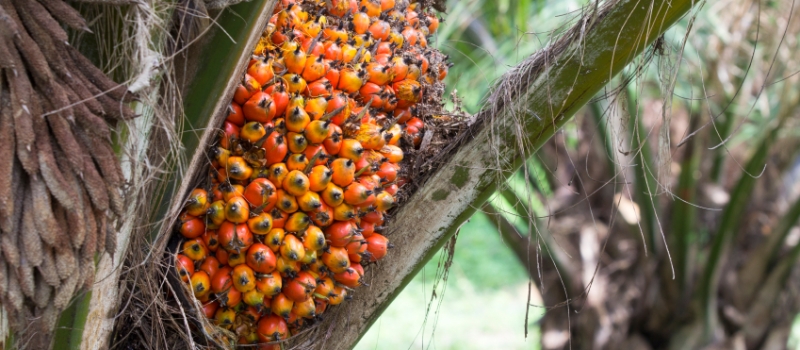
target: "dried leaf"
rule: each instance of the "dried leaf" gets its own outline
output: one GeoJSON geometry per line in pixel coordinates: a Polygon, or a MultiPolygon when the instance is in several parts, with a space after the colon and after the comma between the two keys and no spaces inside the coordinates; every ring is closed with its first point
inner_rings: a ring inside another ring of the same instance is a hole
{"type": "Polygon", "coordinates": [[[33,211],[37,214],[38,218],[34,221],[37,230],[43,242],[49,246],[59,248],[57,245],[57,237],[62,229],[54,217],[50,194],[45,183],[36,177],[31,177],[30,182],[30,190],[29,199],[33,204],[33,211]]]}
{"type": "Polygon", "coordinates": [[[43,260],[44,250],[41,239],[34,222],[35,221],[33,205],[31,202],[26,200],[24,206],[22,220],[22,224],[20,232],[21,243],[21,249],[29,262],[34,266],[40,266],[43,260]]]}
{"type": "Polygon", "coordinates": [[[75,9],[62,0],[39,0],[55,19],[73,29],[83,31],[91,32],[88,27],[85,20],[76,9],[75,9]]]}

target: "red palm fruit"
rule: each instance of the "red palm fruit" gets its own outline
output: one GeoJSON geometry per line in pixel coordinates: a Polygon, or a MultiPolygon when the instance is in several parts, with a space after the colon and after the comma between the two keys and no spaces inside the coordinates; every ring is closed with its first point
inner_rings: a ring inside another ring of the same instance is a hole
{"type": "Polygon", "coordinates": [[[309,183],[309,190],[315,192],[320,192],[324,190],[330,182],[332,177],[333,173],[330,169],[323,165],[318,165],[313,167],[308,175],[309,183]]]}
{"type": "Polygon", "coordinates": [[[326,187],[321,194],[321,198],[326,204],[332,208],[336,207],[343,203],[344,199],[344,191],[340,187],[333,183],[329,183],[326,187]]]}
{"type": "Polygon", "coordinates": [[[326,110],[326,114],[331,114],[337,111],[339,112],[334,114],[330,117],[331,122],[335,125],[341,125],[350,117],[352,110],[347,96],[341,93],[337,93],[332,96],[328,102],[326,110]]]}
{"type": "Polygon", "coordinates": [[[246,224],[235,224],[231,222],[224,222],[217,231],[219,242],[222,248],[231,252],[237,252],[249,248],[249,246],[253,244],[253,236],[246,224]]]}
{"type": "Polygon", "coordinates": [[[352,68],[345,68],[340,71],[339,76],[338,88],[343,91],[350,94],[357,92],[363,85],[365,81],[364,76],[365,78],[366,72],[364,71],[357,71],[352,68]]]}
{"type": "Polygon", "coordinates": [[[261,139],[266,133],[265,129],[261,122],[252,121],[247,123],[241,128],[240,135],[240,139],[245,140],[251,143],[255,143],[261,139]]]}
{"type": "Polygon", "coordinates": [[[321,207],[322,203],[319,195],[315,192],[311,191],[307,191],[306,193],[298,197],[297,198],[299,209],[307,213],[312,214],[317,211],[321,207]]]}
{"type": "Polygon", "coordinates": [[[189,240],[183,243],[181,252],[190,259],[196,262],[200,261],[208,255],[208,251],[204,244],[202,240],[197,238],[189,240]]]}
{"type": "Polygon", "coordinates": [[[266,151],[266,155],[267,165],[270,165],[282,162],[286,156],[288,152],[288,148],[283,135],[273,132],[267,139],[264,143],[263,147],[266,151]]]}
{"type": "Polygon", "coordinates": [[[369,106],[376,108],[383,108],[383,100],[381,99],[381,95],[383,91],[381,86],[371,82],[366,82],[359,90],[359,94],[363,103],[369,106]]]}
{"type": "Polygon", "coordinates": [[[283,241],[285,234],[285,230],[282,228],[274,228],[264,237],[264,243],[274,252],[278,252],[283,241]]]}
{"type": "Polygon", "coordinates": [[[359,264],[351,264],[351,268],[353,268],[359,275],[359,276],[363,277],[364,275],[365,274],[363,265],[359,264]]]}
{"type": "Polygon", "coordinates": [[[299,317],[309,319],[313,319],[316,315],[316,305],[313,298],[308,298],[299,302],[295,302],[292,309],[292,313],[293,313],[299,317]]]}
{"type": "Polygon", "coordinates": [[[316,289],[316,282],[314,277],[308,272],[303,271],[298,273],[296,277],[288,281],[283,287],[282,292],[289,299],[296,303],[301,302],[310,298],[316,289]]]}
{"type": "Polygon", "coordinates": [[[348,221],[338,221],[325,229],[325,237],[330,243],[331,247],[345,247],[351,241],[354,232],[354,228],[353,224],[348,221]]]}
{"type": "Polygon", "coordinates": [[[363,253],[366,249],[367,244],[364,237],[361,233],[355,232],[352,236],[349,243],[347,243],[345,247],[349,254],[358,254],[363,253]]]}
{"type": "MultiPolygon", "coordinates": [[[[247,325],[255,324],[261,316],[260,308],[251,306],[242,309],[239,313],[240,320],[244,323],[249,324],[247,325]]],[[[253,342],[259,341],[256,335],[255,339],[249,339],[253,342]]],[[[264,301],[264,296],[260,302],[263,307],[264,301]]]]}
{"type": "Polygon", "coordinates": [[[224,174],[231,179],[241,181],[247,180],[253,174],[253,170],[242,157],[236,156],[230,156],[225,166],[224,174]]]}
{"type": "Polygon", "coordinates": [[[354,207],[346,203],[343,203],[333,208],[334,214],[334,219],[340,221],[348,221],[353,219],[357,217],[357,213],[354,207]]]}
{"type": "Polygon", "coordinates": [[[368,29],[374,38],[383,41],[387,40],[391,31],[391,26],[386,22],[382,20],[377,20],[372,23],[368,29]]]}
{"type": "Polygon", "coordinates": [[[332,291],[328,298],[328,301],[330,305],[336,305],[340,304],[344,301],[347,294],[346,290],[341,286],[335,286],[332,291]]]}
{"type": "Polygon", "coordinates": [[[337,154],[341,150],[342,142],[341,144],[343,134],[341,129],[338,125],[332,124],[330,127],[329,132],[327,138],[323,141],[323,145],[328,154],[337,154]]]}
{"type": "Polygon", "coordinates": [[[372,174],[374,175],[363,175],[358,178],[358,183],[362,184],[363,185],[368,189],[374,191],[381,186],[381,179],[378,175],[372,174]]]}
{"type": "Polygon", "coordinates": [[[245,293],[255,288],[255,277],[254,272],[251,267],[246,264],[241,264],[235,266],[231,272],[231,278],[233,283],[233,287],[239,291],[245,293]]]}
{"type": "Polygon", "coordinates": [[[285,163],[275,163],[270,166],[267,175],[269,180],[277,189],[281,188],[283,180],[288,173],[289,172],[287,168],[285,163]]]}
{"type": "Polygon", "coordinates": [[[179,227],[179,231],[181,235],[187,238],[191,239],[199,237],[205,232],[205,226],[204,221],[192,216],[187,216],[186,220],[182,220],[179,227]]]}
{"type": "MultiPolygon", "coordinates": [[[[286,339],[289,337],[289,332],[288,327],[284,319],[278,316],[270,315],[262,317],[259,321],[257,327],[259,340],[262,342],[268,342],[286,339]]],[[[272,308],[274,309],[274,299],[272,308]]],[[[286,317],[288,317],[288,313],[287,311],[286,317]]]]}
{"type": "Polygon", "coordinates": [[[289,156],[286,162],[287,169],[291,171],[295,170],[298,171],[304,171],[307,166],[311,161],[303,154],[293,154],[289,156]]]}
{"type": "Polygon", "coordinates": [[[237,126],[241,126],[244,125],[245,121],[242,108],[239,104],[235,102],[231,102],[231,103],[228,109],[228,114],[226,118],[226,121],[231,123],[237,126]]]}
{"type": "Polygon", "coordinates": [[[418,31],[414,29],[414,28],[410,26],[406,26],[401,33],[407,43],[413,46],[417,44],[419,38],[418,31]]]}
{"type": "Polygon", "coordinates": [[[219,247],[219,241],[217,238],[217,231],[211,230],[213,231],[207,231],[201,236],[200,237],[205,245],[209,252],[216,252],[219,247]]]}
{"type": "MultiPolygon", "coordinates": [[[[339,83],[341,70],[339,69],[339,65],[331,65],[327,71],[324,78],[327,80],[332,90],[338,90],[338,85],[339,83]]],[[[339,62],[338,60],[332,62],[339,62]]],[[[325,59],[329,62],[330,60],[325,59]]]]}
{"type": "Polygon", "coordinates": [[[243,294],[242,298],[244,303],[252,307],[259,308],[263,306],[264,302],[265,295],[259,292],[255,289],[253,289],[243,294]]]}
{"type": "Polygon", "coordinates": [[[311,225],[307,229],[304,235],[302,240],[304,246],[307,250],[316,251],[324,249],[326,244],[325,240],[325,236],[323,232],[319,227],[311,225]]]}
{"type": "MultiPolygon", "coordinates": [[[[318,120],[322,118],[325,114],[327,107],[328,100],[324,97],[314,97],[308,99],[305,108],[305,110],[309,116],[313,120],[318,120]]],[[[314,143],[320,143],[318,142],[311,142],[314,143]]],[[[305,128],[308,130],[308,127],[305,128]]]]}
{"type": "Polygon", "coordinates": [[[256,274],[256,289],[267,297],[272,297],[276,295],[281,292],[282,288],[282,277],[276,272],[271,273],[263,274],[256,274]]]}
{"type": "Polygon", "coordinates": [[[344,197],[344,202],[353,205],[359,205],[365,202],[374,192],[365,186],[357,182],[353,182],[345,188],[344,197]]]}
{"type": "Polygon", "coordinates": [[[371,236],[375,231],[375,224],[370,222],[362,221],[361,222],[359,226],[361,230],[361,234],[366,238],[371,236]]]}
{"type": "Polygon", "coordinates": [[[293,153],[302,153],[308,146],[309,142],[303,134],[293,132],[289,132],[286,136],[287,144],[289,151],[293,153]]]}
{"type": "Polygon", "coordinates": [[[386,181],[388,182],[392,182],[396,180],[397,176],[400,166],[390,162],[385,162],[380,165],[379,169],[376,174],[386,181]]]}
{"type": "Polygon", "coordinates": [[[242,105],[253,96],[253,95],[261,90],[261,85],[253,77],[248,74],[245,74],[242,83],[238,85],[235,91],[234,96],[234,102],[242,105]]]}
{"type": "Polygon", "coordinates": [[[362,261],[362,256],[358,254],[348,254],[348,256],[351,262],[351,266],[358,264],[360,264],[362,261]]]}
{"type": "Polygon", "coordinates": [[[236,317],[236,313],[234,309],[222,307],[217,310],[214,317],[216,325],[222,328],[229,329],[233,326],[236,317]]]}
{"type": "Polygon", "coordinates": [[[331,272],[336,273],[340,273],[346,270],[350,265],[350,261],[347,252],[345,248],[335,247],[329,247],[329,251],[322,254],[322,259],[321,259],[324,264],[331,272]]]}
{"type": "Polygon", "coordinates": [[[301,271],[301,267],[299,261],[293,261],[282,256],[278,258],[277,269],[280,274],[284,277],[290,277],[295,275],[301,271]]]}
{"type": "Polygon", "coordinates": [[[231,274],[232,268],[228,266],[224,266],[224,262],[223,264],[212,277],[211,284],[211,288],[213,292],[218,294],[232,288],[233,284],[232,285],[231,274]]]}
{"type": "Polygon", "coordinates": [[[291,195],[296,196],[300,196],[304,194],[308,191],[310,186],[308,177],[301,171],[297,170],[292,170],[284,179],[282,185],[282,189],[291,195]]]}
{"type": "Polygon", "coordinates": [[[273,183],[269,179],[261,178],[256,178],[247,185],[244,190],[243,195],[252,208],[261,207],[262,212],[268,212],[274,208],[277,201],[277,189],[273,183]]]}
{"type": "Polygon", "coordinates": [[[370,262],[374,262],[382,258],[386,255],[387,251],[390,247],[390,243],[386,237],[380,234],[375,233],[365,240],[367,240],[367,251],[369,251],[371,255],[370,262]]]}
{"type": "Polygon", "coordinates": [[[405,132],[409,137],[411,137],[413,141],[414,147],[418,147],[421,141],[421,134],[419,129],[413,126],[407,126],[405,132]]]}
{"type": "Polygon", "coordinates": [[[403,124],[405,123],[413,117],[410,107],[406,107],[404,108],[397,108],[397,109],[393,111],[393,114],[399,124],[403,124]]]}
{"type": "Polygon", "coordinates": [[[323,202],[317,212],[311,215],[312,222],[316,225],[320,227],[324,227],[328,226],[333,223],[333,217],[334,213],[332,208],[323,202]]]}
{"type": "MultiPolygon", "coordinates": [[[[361,277],[358,273],[354,268],[351,267],[346,269],[343,272],[334,274],[334,279],[339,283],[345,286],[352,288],[356,288],[362,284],[361,277]]],[[[359,265],[352,265],[355,266],[361,266],[359,265]]]]}
{"type": "Polygon", "coordinates": [[[269,213],[263,212],[255,216],[248,219],[247,223],[248,227],[253,234],[260,235],[266,235],[272,228],[272,217],[269,213]]]}
{"type": "Polygon", "coordinates": [[[208,302],[203,305],[203,313],[205,317],[209,319],[213,319],[217,310],[219,307],[219,302],[215,301],[211,302],[208,302]]]}
{"type": "Polygon", "coordinates": [[[270,273],[275,270],[277,262],[277,258],[267,245],[260,243],[254,243],[248,250],[246,256],[246,264],[253,269],[256,273],[270,273]]]}
{"type": "Polygon", "coordinates": [[[302,243],[295,235],[291,234],[285,234],[282,244],[280,248],[280,252],[281,256],[293,262],[301,260],[304,256],[305,252],[304,247],[302,243]]]}
{"type": "Polygon", "coordinates": [[[394,205],[395,201],[393,196],[387,192],[380,192],[376,197],[375,205],[375,209],[381,212],[385,212],[391,208],[394,205]]]}
{"type": "Polygon", "coordinates": [[[314,166],[325,165],[330,156],[324,146],[320,144],[316,145],[311,145],[304,150],[304,155],[307,159],[311,160],[312,159],[316,159],[314,162],[314,166]]]}
{"type": "Polygon", "coordinates": [[[392,184],[384,188],[385,191],[390,194],[394,196],[396,195],[398,190],[399,190],[399,186],[396,184],[392,184]]]}
{"type": "Polygon", "coordinates": [[[219,269],[221,265],[217,259],[213,256],[207,256],[200,266],[199,269],[206,272],[210,276],[215,276],[219,269]]]}
{"type": "Polygon", "coordinates": [[[264,86],[274,78],[274,74],[271,61],[268,61],[266,57],[263,59],[254,60],[247,70],[247,74],[254,78],[260,85],[264,86]]]}
{"type": "MultiPolygon", "coordinates": [[[[305,66],[302,72],[302,77],[308,82],[313,82],[325,76],[327,69],[327,65],[323,56],[310,56],[306,61],[305,66]]],[[[321,48],[323,48],[323,45],[316,44],[321,48]]],[[[313,92],[311,95],[314,96],[313,92]]]]}
{"type": "Polygon", "coordinates": [[[285,111],[289,101],[289,96],[287,91],[282,80],[279,80],[279,82],[272,86],[272,91],[268,92],[265,90],[271,97],[276,109],[275,116],[282,116],[285,111]]]}
{"type": "Polygon", "coordinates": [[[241,302],[243,296],[241,292],[231,286],[228,288],[216,294],[217,294],[217,299],[222,307],[233,308],[238,306],[241,302]]]}
{"type": "Polygon", "coordinates": [[[391,62],[391,74],[393,77],[392,81],[397,82],[402,80],[406,78],[409,69],[408,65],[409,63],[403,58],[399,56],[395,56],[391,62]]]}
{"type": "Polygon", "coordinates": [[[175,265],[178,275],[183,282],[189,282],[191,277],[195,272],[194,263],[190,258],[182,254],[178,254],[175,261],[175,265]]]}
{"type": "Polygon", "coordinates": [[[215,253],[215,257],[218,259],[220,263],[224,265],[228,264],[228,260],[229,254],[226,249],[218,249],[215,253]]]}
{"type": "Polygon", "coordinates": [[[412,126],[420,130],[422,130],[424,127],[424,122],[420,119],[416,117],[412,117],[406,122],[406,126],[412,126]]]}
{"type": "Polygon", "coordinates": [[[226,203],[225,212],[226,220],[238,224],[246,222],[249,217],[250,212],[249,209],[249,205],[246,200],[242,197],[236,196],[226,203]]]}
{"type": "Polygon", "coordinates": [[[249,121],[256,121],[262,123],[266,123],[270,121],[275,117],[277,110],[276,106],[270,95],[259,91],[252,95],[242,107],[245,119],[249,121]]]}
{"type": "Polygon", "coordinates": [[[330,83],[327,78],[323,77],[312,82],[307,85],[308,95],[312,97],[323,97],[327,98],[331,96],[332,87],[330,83]]]}
{"type": "Polygon", "coordinates": [[[313,298],[315,305],[315,314],[318,316],[324,313],[326,310],[328,303],[326,300],[321,299],[317,298],[313,298]]]}
{"type": "Polygon", "coordinates": [[[339,186],[344,187],[348,185],[354,181],[355,173],[355,165],[354,160],[345,158],[336,158],[331,164],[331,170],[333,171],[332,180],[333,183],[339,186]]]}
{"type": "Polygon", "coordinates": [[[202,298],[208,296],[211,292],[210,279],[207,273],[203,271],[196,271],[192,275],[190,281],[192,289],[194,296],[198,298],[202,298]]]}
{"type": "Polygon", "coordinates": [[[284,318],[288,318],[290,313],[293,306],[293,301],[285,296],[282,292],[273,297],[271,301],[271,310],[273,314],[284,318]]]}
{"type": "Polygon", "coordinates": [[[340,46],[338,40],[334,41],[329,41],[325,42],[324,47],[324,58],[328,60],[335,61],[342,61],[342,51],[340,46]]]}
{"type": "MultiPolygon", "coordinates": [[[[299,208],[295,197],[289,194],[282,189],[277,191],[277,199],[276,208],[284,212],[288,213],[292,213],[296,212],[299,208]]],[[[275,221],[273,221],[273,225],[275,228],[275,221]]]]}
{"type": "Polygon", "coordinates": [[[377,211],[371,211],[361,216],[361,221],[364,222],[370,222],[377,225],[381,225],[382,224],[384,220],[383,215],[381,212],[377,211]]]}
{"type": "Polygon", "coordinates": [[[275,228],[279,228],[283,229],[285,225],[285,223],[288,218],[288,213],[284,212],[277,208],[274,208],[270,213],[273,218],[273,229],[275,228]]]}
{"type": "Polygon", "coordinates": [[[242,251],[238,252],[230,252],[228,256],[228,262],[227,264],[232,267],[247,263],[246,262],[246,255],[244,249],[242,251]]]}
{"type": "Polygon", "coordinates": [[[207,191],[200,188],[196,188],[190,193],[189,197],[186,202],[185,206],[186,212],[190,215],[195,216],[199,216],[205,214],[210,204],[207,191]]]}

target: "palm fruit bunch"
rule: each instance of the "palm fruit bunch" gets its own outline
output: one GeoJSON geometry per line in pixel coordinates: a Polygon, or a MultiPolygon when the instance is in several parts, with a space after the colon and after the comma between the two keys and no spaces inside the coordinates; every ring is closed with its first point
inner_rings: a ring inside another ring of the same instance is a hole
{"type": "Polygon", "coordinates": [[[236,90],[218,139],[207,153],[211,164],[208,185],[192,191],[177,224],[177,231],[185,238],[175,263],[178,274],[202,305],[205,316],[223,328],[233,331],[241,344],[280,341],[320,318],[327,308],[344,302],[348,291],[363,284],[364,266],[382,259],[392,246],[380,230],[403,182],[404,151],[419,145],[424,124],[416,112],[426,101],[439,104],[446,67],[442,53],[427,47],[427,37],[436,30],[439,20],[433,15],[420,10],[419,5],[386,0],[285,0],[278,4],[236,90]]]}
{"type": "MultiPolygon", "coordinates": [[[[132,97],[125,86],[115,83],[70,44],[63,25],[77,31],[90,31],[79,12],[63,0],[0,0],[0,139],[7,145],[0,150],[0,249],[0,304],[9,317],[12,330],[34,334],[36,339],[43,339],[54,327],[58,316],[79,289],[91,286],[94,280],[96,254],[112,253],[117,244],[113,222],[123,215],[122,185],[125,180],[111,142],[113,131],[110,126],[134,115],[125,105],[132,97]]],[[[22,344],[28,340],[17,337],[22,344]]],[[[27,343],[34,348],[36,343],[27,343]]]]}

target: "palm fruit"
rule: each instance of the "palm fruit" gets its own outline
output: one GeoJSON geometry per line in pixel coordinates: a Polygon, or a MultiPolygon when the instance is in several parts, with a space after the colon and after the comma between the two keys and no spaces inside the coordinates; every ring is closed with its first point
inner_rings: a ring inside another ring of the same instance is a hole
{"type": "Polygon", "coordinates": [[[418,145],[425,127],[419,106],[438,108],[446,66],[444,55],[427,46],[427,38],[440,23],[434,15],[421,10],[419,4],[396,3],[392,0],[284,0],[276,7],[233,98],[218,139],[209,152],[212,170],[207,190],[195,189],[187,203],[179,231],[195,251],[184,251],[178,261],[184,280],[205,282],[204,278],[189,278],[194,268],[211,276],[210,288],[219,308],[207,312],[218,326],[234,330],[241,343],[281,340],[316,320],[321,313],[345,300],[346,290],[364,284],[364,266],[383,258],[392,244],[378,232],[388,211],[395,205],[397,193],[404,181],[404,152],[418,145]],[[214,263],[199,261],[207,255],[214,263]]]}

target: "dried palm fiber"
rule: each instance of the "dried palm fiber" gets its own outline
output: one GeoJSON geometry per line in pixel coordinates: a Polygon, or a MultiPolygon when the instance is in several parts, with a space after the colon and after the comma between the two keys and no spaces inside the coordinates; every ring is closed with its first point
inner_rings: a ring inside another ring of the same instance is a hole
{"type": "Polygon", "coordinates": [[[67,305],[77,290],[94,280],[94,257],[114,248],[104,242],[113,242],[115,217],[122,213],[123,178],[118,159],[112,148],[112,128],[118,123],[134,116],[127,106],[132,97],[125,86],[115,83],[68,42],[68,35],[62,25],[78,31],[89,31],[86,23],[77,10],[62,0],[0,0],[0,137],[13,147],[0,149],[0,267],[0,303],[9,318],[11,330],[15,332],[17,347],[48,348],[57,316],[67,305]],[[95,241],[96,237],[105,237],[102,245],[95,241]]]}

